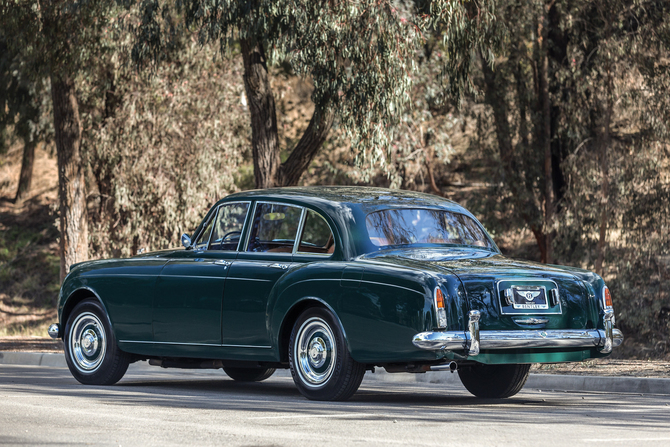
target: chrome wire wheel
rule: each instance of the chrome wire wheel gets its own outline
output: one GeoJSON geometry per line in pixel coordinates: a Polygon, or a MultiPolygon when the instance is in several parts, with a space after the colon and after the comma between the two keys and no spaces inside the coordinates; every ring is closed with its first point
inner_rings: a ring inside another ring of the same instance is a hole
{"type": "Polygon", "coordinates": [[[296,363],[297,371],[305,386],[313,388],[317,388],[326,384],[333,374],[337,360],[337,350],[336,339],[328,323],[321,318],[317,317],[312,317],[305,321],[298,331],[298,335],[295,340],[294,351],[297,355],[296,363]]]}
{"type": "Polygon", "coordinates": [[[97,315],[91,312],[83,312],[77,316],[76,320],[73,322],[68,341],[70,354],[74,366],[80,371],[84,373],[91,373],[96,371],[105,358],[107,343],[104,325],[97,315]]]}

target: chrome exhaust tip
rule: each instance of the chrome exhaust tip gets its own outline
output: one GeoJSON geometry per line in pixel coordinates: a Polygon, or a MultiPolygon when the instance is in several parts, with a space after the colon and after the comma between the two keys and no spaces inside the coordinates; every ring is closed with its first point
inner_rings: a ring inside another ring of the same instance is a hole
{"type": "Polygon", "coordinates": [[[458,370],[458,366],[456,362],[455,361],[451,361],[451,362],[443,364],[437,365],[433,365],[430,367],[430,371],[446,371],[455,372],[458,370]]]}

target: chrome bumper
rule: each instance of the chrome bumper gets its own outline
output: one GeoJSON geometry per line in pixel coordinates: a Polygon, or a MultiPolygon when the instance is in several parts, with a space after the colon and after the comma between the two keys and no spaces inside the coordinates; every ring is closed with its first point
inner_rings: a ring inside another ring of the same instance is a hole
{"type": "Polygon", "coordinates": [[[621,345],[624,337],[620,330],[612,328],[612,316],[611,311],[605,313],[604,320],[606,330],[600,329],[583,330],[579,329],[549,330],[480,331],[479,320],[480,315],[478,311],[470,311],[468,331],[423,332],[415,335],[412,343],[419,348],[429,350],[466,351],[468,355],[473,356],[479,354],[479,349],[490,350],[514,349],[527,348],[590,348],[597,347],[601,353],[610,353],[612,348],[621,345]]]}

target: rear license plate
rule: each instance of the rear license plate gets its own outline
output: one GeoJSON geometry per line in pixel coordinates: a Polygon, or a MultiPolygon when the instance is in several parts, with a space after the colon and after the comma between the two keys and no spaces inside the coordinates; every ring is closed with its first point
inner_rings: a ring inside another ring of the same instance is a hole
{"type": "Polygon", "coordinates": [[[513,294],[513,309],[548,309],[548,304],[546,290],[544,287],[539,286],[512,286],[513,294]]]}

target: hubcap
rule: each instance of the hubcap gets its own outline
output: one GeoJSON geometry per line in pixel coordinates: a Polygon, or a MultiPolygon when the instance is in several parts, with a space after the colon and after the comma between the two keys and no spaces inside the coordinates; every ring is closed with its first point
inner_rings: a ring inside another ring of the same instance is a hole
{"type": "Polygon", "coordinates": [[[332,375],[336,362],[337,355],[336,342],[333,333],[328,324],[322,319],[314,316],[303,323],[298,332],[294,348],[296,355],[296,369],[303,383],[307,386],[316,388],[325,385],[332,375]]]}
{"type": "Polygon", "coordinates": [[[104,358],[106,350],[106,342],[104,326],[98,317],[94,314],[90,312],[85,312],[76,317],[69,335],[69,341],[71,357],[74,364],[80,372],[90,373],[95,371],[100,365],[104,358]]]}

